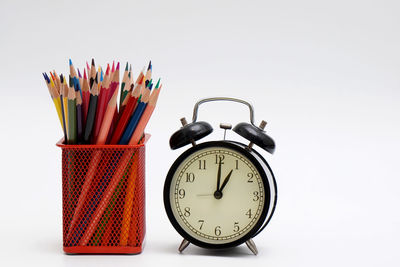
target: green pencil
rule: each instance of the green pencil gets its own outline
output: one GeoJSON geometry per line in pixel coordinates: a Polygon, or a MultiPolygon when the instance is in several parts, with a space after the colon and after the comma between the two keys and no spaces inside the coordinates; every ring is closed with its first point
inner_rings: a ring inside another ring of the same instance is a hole
{"type": "Polygon", "coordinates": [[[125,98],[129,91],[129,86],[127,86],[127,83],[129,83],[128,72],[128,63],[127,61],[121,85],[120,98],[120,106],[121,106],[125,98]]]}

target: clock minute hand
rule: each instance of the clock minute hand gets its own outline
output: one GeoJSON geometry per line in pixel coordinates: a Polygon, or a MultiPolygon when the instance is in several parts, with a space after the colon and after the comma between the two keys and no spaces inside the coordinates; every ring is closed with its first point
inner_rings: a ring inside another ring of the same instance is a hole
{"type": "Polygon", "coordinates": [[[222,191],[230,179],[231,175],[233,171],[233,169],[232,169],[227,176],[223,182],[219,190],[221,193],[222,191]]]}
{"type": "Polygon", "coordinates": [[[220,187],[221,173],[221,166],[222,162],[220,161],[219,163],[217,177],[217,186],[216,191],[220,191],[220,187]]]}

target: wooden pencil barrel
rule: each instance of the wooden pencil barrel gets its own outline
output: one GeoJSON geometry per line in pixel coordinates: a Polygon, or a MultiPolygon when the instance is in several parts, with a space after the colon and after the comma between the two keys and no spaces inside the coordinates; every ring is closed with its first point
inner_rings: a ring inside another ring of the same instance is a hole
{"type": "Polygon", "coordinates": [[[145,233],[145,144],[150,136],[146,134],[144,142],[138,145],[64,145],[61,140],[57,145],[62,148],[62,191],[63,213],[63,250],[69,254],[136,254],[142,252],[145,233]]]}

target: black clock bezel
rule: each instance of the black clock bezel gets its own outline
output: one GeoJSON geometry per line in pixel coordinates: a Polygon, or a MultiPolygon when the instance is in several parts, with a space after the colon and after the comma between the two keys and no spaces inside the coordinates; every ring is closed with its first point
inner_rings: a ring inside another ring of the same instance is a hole
{"type": "MultiPolygon", "coordinates": [[[[242,147],[245,145],[238,143],[238,144],[228,141],[211,141],[202,143],[190,148],[184,152],[175,160],[168,173],[165,181],[163,195],[164,201],[164,205],[168,218],[175,229],[183,238],[196,245],[204,248],[215,249],[220,249],[234,247],[239,245],[256,235],[258,231],[263,225],[269,210],[271,201],[274,201],[272,209],[274,209],[276,202],[276,195],[275,199],[271,199],[271,190],[267,175],[258,158],[252,155],[252,153],[258,153],[252,150],[250,151],[242,147]],[[193,237],[184,230],[179,224],[172,211],[170,200],[170,194],[169,196],[173,176],[180,164],[190,155],[201,149],[207,148],[208,147],[225,147],[234,150],[248,158],[254,165],[259,173],[264,185],[265,197],[264,206],[259,219],[250,231],[242,237],[234,241],[222,244],[214,244],[201,241],[193,237]]],[[[275,184],[275,179],[272,171],[267,162],[262,160],[269,170],[275,184]]],[[[276,184],[273,185],[276,190],[276,184]]],[[[272,216],[272,212],[270,216],[272,216]]]]}

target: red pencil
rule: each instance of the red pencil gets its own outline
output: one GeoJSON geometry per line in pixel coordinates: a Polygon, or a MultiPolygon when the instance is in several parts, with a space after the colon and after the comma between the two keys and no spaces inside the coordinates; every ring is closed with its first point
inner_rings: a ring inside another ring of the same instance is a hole
{"type": "Polygon", "coordinates": [[[106,72],[106,74],[101,85],[101,87],[99,95],[99,101],[97,106],[96,117],[95,123],[93,131],[93,142],[97,142],[96,141],[98,137],[101,126],[106,108],[108,101],[109,90],[110,84],[109,74],[110,70],[110,66],[108,65],[106,72]]]}

